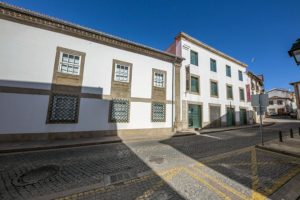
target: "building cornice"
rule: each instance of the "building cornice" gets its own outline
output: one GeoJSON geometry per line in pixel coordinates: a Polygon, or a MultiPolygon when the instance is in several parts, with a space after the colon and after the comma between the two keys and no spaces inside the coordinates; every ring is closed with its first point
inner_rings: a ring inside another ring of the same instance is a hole
{"type": "Polygon", "coordinates": [[[184,39],[188,41],[205,49],[215,54],[220,56],[237,64],[243,67],[247,67],[247,64],[244,63],[235,59],[234,58],[229,56],[214,48],[204,43],[189,35],[183,32],[180,32],[176,37],[176,39],[184,39]]]}
{"type": "Polygon", "coordinates": [[[300,81],[296,81],[298,82],[294,82],[288,83],[291,85],[300,84],[300,81]]]}
{"type": "Polygon", "coordinates": [[[247,71],[247,75],[252,78],[259,82],[261,85],[262,87],[263,85],[263,80],[262,80],[257,76],[250,71],[247,71]]]}
{"type": "Polygon", "coordinates": [[[169,62],[180,64],[183,59],[182,58],[166,52],[162,51],[140,44],[111,35],[95,30],[71,23],[55,18],[35,12],[25,9],[0,2],[0,19],[4,19],[15,22],[35,27],[65,34],[91,41],[122,49],[136,53],[152,57],[169,62]]]}

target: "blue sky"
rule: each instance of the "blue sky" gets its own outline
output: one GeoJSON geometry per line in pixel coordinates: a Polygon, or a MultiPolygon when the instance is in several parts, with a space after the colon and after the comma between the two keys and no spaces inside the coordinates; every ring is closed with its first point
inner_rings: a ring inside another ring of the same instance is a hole
{"type": "Polygon", "coordinates": [[[235,58],[248,64],[250,70],[257,74],[264,74],[266,90],[276,87],[291,88],[288,83],[300,80],[300,67],[297,67],[293,59],[288,56],[287,52],[295,40],[300,37],[300,0],[203,0],[199,1],[159,0],[104,0],[100,1],[84,0],[6,0],[5,2],[85,26],[137,42],[159,49],[164,50],[173,42],[174,38],[179,32],[183,31],[205,43],[235,58]],[[255,58],[254,62],[250,61],[255,58]]]}

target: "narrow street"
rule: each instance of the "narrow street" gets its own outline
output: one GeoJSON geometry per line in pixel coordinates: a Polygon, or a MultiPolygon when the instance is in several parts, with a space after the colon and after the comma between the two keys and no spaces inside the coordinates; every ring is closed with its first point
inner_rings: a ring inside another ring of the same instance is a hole
{"type": "MultiPolygon", "coordinates": [[[[0,155],[0,199],[73,199],[265,199],[272,194],[300,172],[300,159],[254,148],[254,145],[260,143],[261,138],[257,128],[239,130],[192,136],[171,138],[163,141],[151,141],[129,142],[101,145],[23,153],[5,154],[0,155]]],[[[265,140],[277,139],[279,130],[288,131],[289,127],[297,131],[300,124],[290,120],[282,120],[274,125],[264,128],[265,140]]]]}

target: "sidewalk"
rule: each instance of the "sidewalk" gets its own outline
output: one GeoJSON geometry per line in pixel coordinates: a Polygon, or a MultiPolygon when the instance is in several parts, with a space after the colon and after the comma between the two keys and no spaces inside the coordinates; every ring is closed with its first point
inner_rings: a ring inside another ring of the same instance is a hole
{"type": "Polygon", "coordinates": [[[262,149],[271,151],[284,154],[293,156],[298,157],[300,158],[300,136],[298,133],[294,133],[294,138],[290,138],[290,136],[283,137],[283,142],[279,142],[279,139],[269,141],[264,144],[264,146],[260,145],[257,145],[257,147],[262,149]]]}
{"type": "MultiPolygon", "coordinates": [[[[171,137],[179,137],[195,135],[199,134],[198,131],[180,131],[182,132],[171,133],[168,135],[161,136],[159,135],[155,136],[151,136],[141,137],[141,135],[134,137],[126,138],[122,138],[118,136],[107,136],[88,138],[73,139],[65,140],[47,140],[35,141],[13,142],[0,142],[0,153],[10,153],[19,152],[32,151],[53,149],[76,147],[94,145],[102,144],[115,143],[119,143],[125,140],[128,141],[137,141],[152,140],[167,139],[171,137]]],[[[239,126],[209,129],[205,129],[201,130],[200,134],[204,134],[216,132],[229,131],[229,130],[246,129],[260,126],[256,124],[256,125],[239,126]]],[[[263,126],[269,126],[275,123],[267,123],[263,126]]]]}
{"type": "MultiPolygon", "coordinates": [[[[198,131],[193,130],[181,131],[177,133],[173,136],[176,138],[178,133],[178,136],[186,135],[205,134],[219,132],[234,130],[245,129],[253,128],[257,128],[261,125],[257,124],[254,124],[256,125],[252,125],[234,126],[230,127],[214,128],[205,128],[198,131]]],[[[270,126],[275,124],[275,122],[267,122],[263,124],[263,128],[264,127],[270,126]]]]}

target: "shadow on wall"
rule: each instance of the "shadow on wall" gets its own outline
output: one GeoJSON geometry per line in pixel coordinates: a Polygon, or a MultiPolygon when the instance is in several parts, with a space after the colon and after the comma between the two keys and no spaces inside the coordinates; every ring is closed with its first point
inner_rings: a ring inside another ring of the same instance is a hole
{"type": "MultiPolygon", "coordinates": [[[[240,126],[253,124],[257,123],[255,120],[255,115],[254,111],[248,111],[245,109],[243,109],[239,111],[230,110],[228,109],[226,114],[221,116],[220,117],[220,113],[215,112],[215,113],[210,112],[210,121],[208,124],[204,124],[202,128],[202,129],[215,128],[227,127],[236,126],[240,126]]],[[[192,126],[192,120],[189,120],[189,126],[192,126]]]]}
{"type": "Polygon", "coordinates": [[[114,116],[109,115],[112,103],[110,99],[103,99],[103,88],[99,87],[74,86],[64,85],[58,85],[46,83],[28,82],[5,80],[0,80],[0,106],[1,110],[0,117],[0,137],[1,141],[14,141],[60,139],[64,139],[90,137],[112,135],[117,135],[118,129],[114,116]]]}

